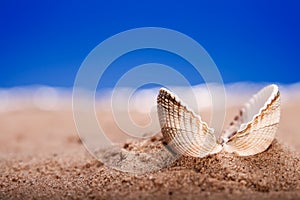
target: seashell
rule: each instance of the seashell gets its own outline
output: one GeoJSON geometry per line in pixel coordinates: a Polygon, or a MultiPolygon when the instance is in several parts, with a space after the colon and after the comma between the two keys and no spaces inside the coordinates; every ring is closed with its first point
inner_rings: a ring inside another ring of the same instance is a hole
{"type": "Polygon", "coordinates": [[[224,141],[224,149],[229,152],[235,152],[241,156],[247,156],[256,154],[265,151],[270,145],[275,137],[275,134],[277,131],[280,119],[280,94],[277,86],[273,84],[268,86],[264,88],[252,97],[244,106],[240,113],[239,119],[239,123],[234,125],[239,129],[235,132],[229,132],[230,128],[227,129],[221,137],[224,141]]]}
{"type": "Polygon", "coordinates": [[[216,138],[213,132],[213,129],[209,128],[207,124],[201,120],[201,117],[195,113],[186,105],[174,94],[165,88],[161,88],[157,99],[158,115],[162,133],[165,141],[174,152],[181,154],[196,157],[205,157],[210,153],[214,151],[219,151],[222,149],[221,145],[216,143],[216,138]]]}
{"type": "Polygon", "coordinates": [[[165,88],[161,88],[157,99],[158,115],[162,133],[165,140],[171,149],[175,152],[179,154],[196,157],[204,157],[210,154],[218,153],[223,149],[228,152],[237,154],[241,156],[247,156],[256,154],[265,151],[270,145],[275,137],[275,134],[278,128],[280,117],[280,93],[277,85],[272,84],[264,88],[252,97],[244,106],[227,129],[222,133],[220,138],[217,139],[214,133],[214,129],[210,128],[206,123],[202,121],[200,116],[195,113],[174,94],[165,88]]]}

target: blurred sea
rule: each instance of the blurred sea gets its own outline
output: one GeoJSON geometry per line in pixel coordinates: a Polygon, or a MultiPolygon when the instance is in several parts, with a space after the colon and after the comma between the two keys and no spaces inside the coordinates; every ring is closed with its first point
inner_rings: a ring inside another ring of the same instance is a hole
{"type": "MultiPolygon", "coordinates": [[[[35,108],[45,110],[72,109],[72,94],[73,88],[50,87],[43,85],[36,85],[34,86],[4,88],[0,89],[0,112],[5,112],[29,108],[35,108]]],[[[99,107],[105,109],[110,109],[112,97],[116,103],[115,105],[125,105],[121,102],[127,101],[126,107],[121,106],[116,109],[124,110],[128,109],[144,113],[150,111],[156,104],[156,97],[160,88],[142,89],[136,90],[132,95],[127,93],[132,90],[128,88],[118,88],[116,89],[104,89],[100,90],[95,93],[95,104],[99,107]]],[[[238,83],[225,84],[226,103],[226,107],[230,106],[234,106],[243,102],[250,98],[255,93],[268,84],[266,83],[258,83],[238,82],[238,83]]],[[[211,96],[206,84],[202,84],[200,85],[192,86],[191,88],[179,87],[169,87],[168,89],[172,91],[185,102],[192,107],[196,99],[198,109],[203,109],[211,106],[211,96]]],[[[300,83],[294,84],[279,84],[283,104],[287,103],[294,100],[300,99],[300,83]]]]}

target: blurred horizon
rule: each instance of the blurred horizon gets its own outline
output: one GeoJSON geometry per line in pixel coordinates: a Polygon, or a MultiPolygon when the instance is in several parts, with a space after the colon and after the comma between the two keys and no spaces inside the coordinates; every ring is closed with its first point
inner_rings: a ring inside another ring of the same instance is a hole
{"type": "MultiPolygon", "coordinates": [[[[192,38],[204,47],[217,66],[225,83],[243,82],[292,84],[300,82],[299,74],[300,60],[300,1],[254,1],[210,2],[184,1],[184,4],[171,1],[156,1],[146,2],[91,1],[87,2],[77,1],[20,1],[12,0],[0,2],[0,13],[1,38],[0,53],[0,88],[7,88],[40,85],[69,88],[73,86],[76,74],[81,64],[92,49],[106,39],[120,32],[139,27],[161,27],[176,30],[192,38]]],[[[111,88],[126,70],[140,64],[157,62],[171,66],[189,78],[192,85],[203,84],[203,79],[195,73],[188,62],[170,53],[151,49],[128,53],[116,60],[109,68],[101,81],[101,88],[111,88]]]]}

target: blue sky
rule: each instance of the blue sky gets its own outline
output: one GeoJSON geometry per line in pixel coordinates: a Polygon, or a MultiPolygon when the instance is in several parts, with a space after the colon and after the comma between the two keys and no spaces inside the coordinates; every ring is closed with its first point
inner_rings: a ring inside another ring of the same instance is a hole
{"type": "MultiPolygon", "coordinates": [[[[300,5],[299,1],[183,1],[91,1],[34,1],[30,0],[24,1],[9,0],[0,2],[0,87],[9,87],[40,84],[63,87],[72,87],[78,69],[89,52],[102,41],[109,37],[122,31],[134,28],[151,26],[169,28],[183,33],[193,38],[205,48],[217,65],[225,83],[229,83],[241,81],[264,82],[291,83],[299,82],[300,52],[300,5]]],[[[192,84],[202,83],[202,79],[197,76],[194,77],[187,64],[171,55],[165,52],[153,51],[144,51],[131,54],[112,67],[104,85],[110,87],[120,72],[120,67],[125,65],[129,68],[135,63],[159,62],[175,66],[185,74],[190,74],[192,84]]]]}

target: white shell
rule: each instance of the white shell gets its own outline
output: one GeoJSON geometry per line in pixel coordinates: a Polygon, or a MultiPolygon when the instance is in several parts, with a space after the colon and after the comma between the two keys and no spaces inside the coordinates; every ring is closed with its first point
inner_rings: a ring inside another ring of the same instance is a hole
{"type": "Polygon", "coordinates": [[[278,127],[280,116],[280,94],[277,86],[273,84],[264,88],[251,98],[244,106],[240,113],[231,124],[224,132],[221,136],[220,145],[217,141],[213,129],[208,127],[206,123],[202,121],[200,116],[196,114],[176,96],[164,88],[161,89],[157,98],[158,114],[161,127],[161,131],[165,140],[172,150],[180,154],[196,157],[204,157],[209,154],[219,153],[223,147],[225,151],[234,152],[241,156],[253,155],[262,152],[267,149],[273,140],[278,127]]]}
{"type": "Polygon", "coordinates": [[[204,157],[213,152],[217,152],[222,149],[221,145],[217,144],[213,129],[209,128],[207,124],[201,120],[200,116],[196,114],[188,108],[188,106],[184,105],[177,96],[173,94],[165,88],[161,88],[157,99],[158,107],[158,114],[161,127],[161,131],[165,140],[174,152],[181,154],[196,157],[204,157]]]}
{"type": "Polygon", "coordinates": [[[280,117],[280,94],[277,85],[269,85],[261,90],[256,94],[246,103],[241,111],[240,120],[241,124],[236,132],[228,135],[223,135],[223,139],[228,140],[224,145],[224,149],[229,152],[236,152],[238,155],[243,156],[253,155],[262,152],[266,150],[272,142],[275,137],[275,134],[278,128],[280,117]]]}

